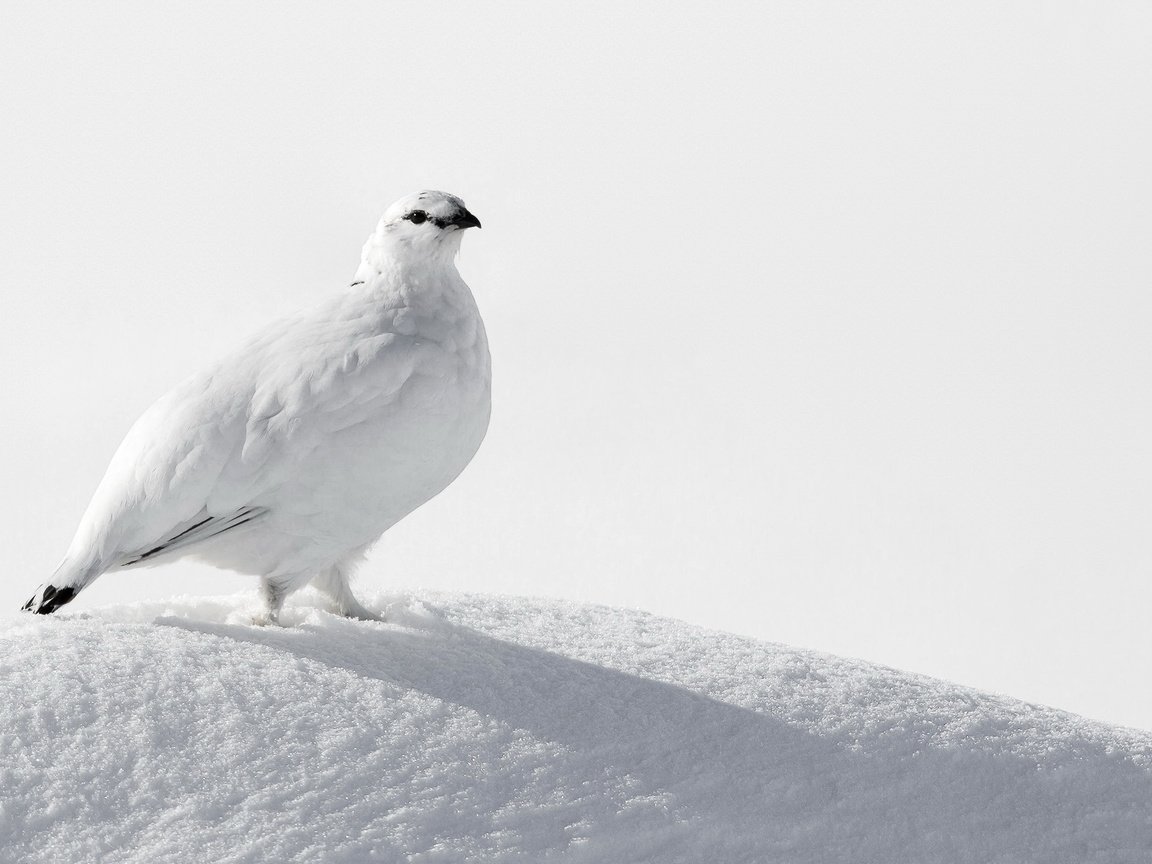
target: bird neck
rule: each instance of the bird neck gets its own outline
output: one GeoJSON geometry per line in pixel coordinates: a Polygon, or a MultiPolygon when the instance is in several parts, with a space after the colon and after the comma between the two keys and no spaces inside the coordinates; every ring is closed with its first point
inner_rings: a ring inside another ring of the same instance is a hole
{"type": "Polygon", "coordinates": [[[442,241],[415,245],[398,239],[379,229],[365,243],[359,268],[354,280],[369,283],[384,281],[393,285],[449,285],[461,281],[455,266],[455,258],[459,251],[460,237],[459,231],[442,241]]]}
{"type": "Polygon", "coordinates": [[[454,254],[418,256],[409,254],[389,254],[391,250],[374,245],[369,241],[353,283],[362,283],[360,290],[376,298],[372,303],[387,306],[400,305],[413,308],[447,305],[451,307],[472,308],[475,302],[468,287],[457,271],[454,261],[454,254]]]}

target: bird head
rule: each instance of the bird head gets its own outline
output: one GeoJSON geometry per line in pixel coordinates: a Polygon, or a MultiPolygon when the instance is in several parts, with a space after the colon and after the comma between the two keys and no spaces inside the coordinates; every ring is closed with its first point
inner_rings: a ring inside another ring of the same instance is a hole
{"type": "Polygon", "coordinates": [[[364,247],[360,266],[355,277],[357,281],[371,280],[375,274],[400,270],[409,272],[450,267],[459,249],[464,229],[480,226],[480,222],[457,197],[447,193],[429,190],[411,194],[392,204],[386,211],[364,247]]]}
{"type": "Polygon", "coordinates": [[[480,227],[481,223],[455,195],[437,191],[422,191],[404,197],[389,207],[380,222],[373,239],[391,255],[402,258],[427,258],[452,257],[458,251],[463,231],[470,227],[480,227]]]}

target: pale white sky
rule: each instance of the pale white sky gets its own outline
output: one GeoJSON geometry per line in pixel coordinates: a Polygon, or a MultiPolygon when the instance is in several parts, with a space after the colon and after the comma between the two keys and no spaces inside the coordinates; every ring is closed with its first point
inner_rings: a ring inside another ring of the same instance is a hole
{"type": "MultiPolygon", "coordinates": [[[[466,238],[460,263],[487,320],[495,366],[494,424],[477,461],[449,491],[391,531],[363,569],[362,594],[394,586],[551,595],[641,608],[759,637],[878,661],[1120,722],[1152,729],[1152,539],[1152,51],[1152,7],[1138,3],[610,4],[116,4],[7,3],[0,38],[0,273],[5,407],[0,435],[0,606],[16,608],[55,566],[113,450],[134,418],[167,387],[271,318],[352,276],[363,240],[389,202],[420,187],[460,194],[486,226],[466,238]]],[[[252,580],[186,564],[99,580],[74,608],[145,596],[238,590],[252,580]]]]}

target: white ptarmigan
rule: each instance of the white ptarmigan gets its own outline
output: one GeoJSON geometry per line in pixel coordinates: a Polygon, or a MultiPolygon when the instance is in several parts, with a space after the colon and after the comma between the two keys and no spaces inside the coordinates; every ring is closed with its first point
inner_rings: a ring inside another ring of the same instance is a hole
{"type": "Polygon", "coordinates": [[[171,390],[140,417],[116,452],[58,569],[23,608],[38,613],[53,613],[104,572],[188,556],[222,567],[259,576],[267,609],[262,618],[275,624],[285,596],[310,582],[331,597],[342,615],[377,618],[353,597],[348,582],[350,572],[366,550],[393,524],[447,487],[471,460],[485,435],[490,417],[490,358],[484,326],[472,294],[454,264],[464,229],[481,225],[457,196],[426,190],[392,204],[365,245],[360,266],[350,288],[314,308],[273,324],[231,355],[171,390]]]}

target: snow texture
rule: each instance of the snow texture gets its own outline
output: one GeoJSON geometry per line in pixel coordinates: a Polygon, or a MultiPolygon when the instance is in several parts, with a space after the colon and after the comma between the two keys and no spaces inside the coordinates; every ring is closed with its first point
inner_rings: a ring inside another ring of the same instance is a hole
{"type": "Polygon", "coordinates": [[[318,597],[305,592],[287,606],[284,628],[252,626],[242,597],[146,602],[51,618],[24,616],[0,621],[0,860],[7,862],[814,862],[1047,862],[1146,862],[1152,858],[1152,735],[874,665],[705,630],[638,612],[529,599],[446,595],[374,598],[389,622],[350,621],[327,613],[318,597]]]}

